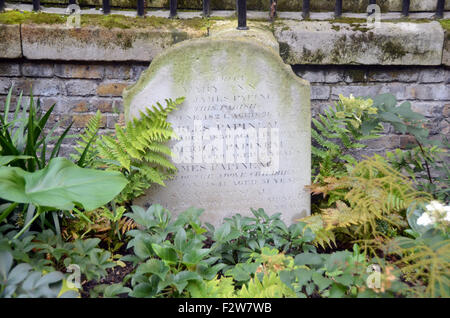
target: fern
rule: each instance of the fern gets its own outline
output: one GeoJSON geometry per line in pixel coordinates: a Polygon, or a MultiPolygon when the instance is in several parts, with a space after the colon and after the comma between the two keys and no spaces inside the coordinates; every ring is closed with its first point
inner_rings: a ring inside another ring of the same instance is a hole
{"type": "Polygon", "coordinates": [[[410,291],[414,296],[425,297],[450,297],[450,239],[445,235],[434,232],[424,237],[420,237],[416,239],[412,239],[404,237],[397,237],[386,244],[387,248],[389,254],[395,254],[401,257],[396,263],[401,269],[405,277],[405,280],[409,282],[412,287],[410,291]]]}
{"type": "Polygon", "coordinates": [[[108,165],[109,169],[121,171],[130,181],[129,183],[116,199],[118,203],[128,201],[142,194],[154,183],[164,186],[164,180],[168,179],[176,170],[176,167],[171,163],[170,159],[171,153],[170,148],[164,144],[175,137],[171,124],[167,122],[167,116],[183,102],[185,98],[179,98],[174,101],[170,99],[166,99],[166,108],[159,103],[152,107],[140,112],[140,117],[132,119],[123,128],[116,123],[114,136],[103,136],[96,143],[97,148],[100,159],[103,163],[108,165]]]}
{"type": "Polygon", "coordinates": [[[76,141],[77,145],[74,148],[77,153],[70,155],[73,160],[77,162],[79,166],[84,167],[90,167],[94,165],[97,155],[97,151],[95,143],[98,137],[97,135],[100,128],[101,122],[102,117],[100,111],[96,111],[98,112],[94,116],[90,118],[84,130],[83,134],[79,134],[79,140],[76,141]]]}
{"type": "Polygon", "coordinates": [[[328,231],[338,230],[366,244],[371,240],[387,236],[379,228],[380,221],[385,222],[396,229],[406,227],[405,210],[409,207],[419,203],[428,201],[432,198],[428,193],[420,192],[414,189],[410,180],[394,169],[380,156],[375,156],[362,161],[350,169],[347,176],[339,178],[329,178],[324,180],[327,185],[311,187],[314,192],[332,196],[335,195],[337,200],[335,206],[331,208],[323,209],[320,216],[323,222],[323,228],[328,231]]]}
{"type": "Polygon", "coordinates": [[[362,124],[369,120],[376,111],[372,106],[372,99],[353,98],[355,97],[346,98],[341,95],[339,101],[332,107],[324,111],[324,113],[318,115],[318,119],[312,119],[313,125],[311,133],[313,142],[312,151],[312,170],[315,177],[313,182],[322,182],[324,178],[331,176],[339,177],[346,174],[346,164],[355,164],[356,160],[352,154],[353,150],[367,147],[359,141],[370,139],[379,138],[380,134],[374,134],[381,132],[384,128],[379,124],[375,125],[366,133],[362,128],[362,124]]]}

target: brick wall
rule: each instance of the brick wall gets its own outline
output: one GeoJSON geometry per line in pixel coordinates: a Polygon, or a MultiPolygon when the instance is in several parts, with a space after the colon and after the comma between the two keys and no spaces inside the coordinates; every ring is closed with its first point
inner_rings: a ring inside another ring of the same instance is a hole
{"type": "MultiPolygon", "coordinates": [[[[24,59],[0,60],[0,112],[3,112],[4,102],[9,88],[14,84],[13,107],[17,96],[23,90],[26,97],[32,84],[34,95],[39,97],[44,110],[56,103],[55,111],[50,123],[60,123],[59,132],[73,120],[72,133],[80,132],[93,114],[99,109],[104,115],[102,133],[109,131],[113,128],[123,110],[121,95],[123,88],[134,83],[139,77],[142,71],[148,67],[149,63],[130,62],[114,63],[73,63],[46,61],[32,61],[24,59]]],[[[320,110],[332,104],[339,94],[360,96],[375,95],[381,93],[393,93],[399,101],[410,100],[414,109],[429,118],[428,124],[433,136],[441,134],[450,136],[450,69],[444,66],[424,67],[362,66],[311,66],[297,65],[292,67],[296,74],[311,82],[312,110],[314,116],[320,110]]],[[[387,149],[406,146],[410,139],[405,136],[395,135],[391,129],[387,129],[386,136],[379,140],[368,142],[370,148],[368,152],[383,152],[387,149]]],[[[71,149],[70,140],[63,147],[63,153],[67,154],[71,149]]]]}
{"type": "MultiPolygon", "coordinates": [[[[355,96],[375,96],[382,93],[390,93],[396,96],[398,101],[407,101],[411,102],[413,110],[422,114],[427,118],[427,127],[430,131],[431,138],[439,138],[443,135],[450,137],[450,68],[443,66],[423,67],[405,66],[401,67],[397,66],[297,66],[293,67],[295,74],[311,82],[312,113],[314,117],[319,111],[333,104],[340,94],[348,97],[351,93],[355,96]]],[[[377,153],[384,154],[386,150],[406,147],[413,141],[411,137],[397,134],[392,127],[387,127],[384,137],[376,140],[364,142],[369,146],[365,154],[377,153]]]]}

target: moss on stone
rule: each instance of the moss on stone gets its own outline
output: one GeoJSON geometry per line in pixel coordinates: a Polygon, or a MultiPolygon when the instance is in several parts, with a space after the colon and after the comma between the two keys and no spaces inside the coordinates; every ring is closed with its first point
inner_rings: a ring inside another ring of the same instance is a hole
{"type": "Polygon", "coordinates": [[[450,19],[442,19],[444,20],[439,20],[439,21],[441,25],[446,31],[450,31],[450,19]]]}
{"type": "Polygon", "coordinates": [[[349,77],[350,77],[352,82],[365,82],[366,80],[366,71],[361,69],[349,69],[344,73],[349,77]]]}
{"type": "MultiPolygon", "coordinates": [[[[194,18],[188,19],[171,19],[152,16],[143,18],[139,17],[131,17],[120,15],[109,15],[83,14],[81,17],[81,26],[101,26],[109,29],[116,28],[122,29],[141,28],[166,28],[170,29],[181,28],[187,28],[199,30],[205,30],[216,22],[212,19],[194,18]]],[[[27,23],[40,24],[65,24],[67,19],[67,15],[45,13],[39,12],[22,12],[14,10],[0,13],[0,24],[23,24],[27,23]]]]}
{"type": "Polygon", "coordinates": [[[337,18],[330,20],[328,20],[328,22],[333,23],[340,23],[351,24],[355,24],[366,23],[367,21],[367,19],[360,18],[356,18],[340,17],[341,18],[337,18]]]}
{"type": "Polygon", "coordinates": [[[25,23],[48,24],[58,24],[65,23],[68,17],[64,15],[53,14],[38,12],[22,12],[13,10],[11,11],[7,11],[0,14],[0,24],[21,24],[25,23]]]}
{"type": "Polygon", "coordinates": [[[322,50],[320,49],[316,50],[318,51],[312,52],[313,51],[306,49],[304,46],[303,51],[303,58],[305,61],[306,62],[310,64],[321,64],[325,57],[326,57],[322,50]]]}
{"type": "Polygon", "coordinates": [[[389,60],[393,60],[401,58],[407,54],[407,53],[402,45],[394,42],[392,41],[379,41],[382,43],[379,43],[384,55],[383,54],[383,59],[384,61],[389,60]]]}

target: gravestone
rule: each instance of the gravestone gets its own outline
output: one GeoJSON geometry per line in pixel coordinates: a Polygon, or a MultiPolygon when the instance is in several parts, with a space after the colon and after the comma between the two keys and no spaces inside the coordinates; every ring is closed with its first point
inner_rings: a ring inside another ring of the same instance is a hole
{"type": "Polygon", "coordinates": [[[250,25],[249,31],[237,31],[235,25],[224,25],[210,31],[210,37],[185,41],[168,49],[152,61],[151,65],[141,76],[136,84],[126,89],[124,93],[125,119],[129,119],[139,115],[140,110],[169,98],[173,99],[184,96],[185,100],[178,110],[170,114],[168,118],[180,139],[171,141],[170,145],[174,154],[173,160],[178,171],[174,179],[166,181],[166,187],[156,185],[151,187],[147,194],[135,200],[134,204],[143,206],[156,203],[163,205],[176,215],[190,207],[205,208],[202,220],[218,226],[224,218],[236,214],[251,215],[250,208],[264,208],[269,215],[280,212],[284,221],[289,224],[310,214],[310,194],[304,187],[310,183],[311,138],[310,133],[310,87],[308,82],[299,78],[280,58],[278,44],[270,31],[250,25]]]}

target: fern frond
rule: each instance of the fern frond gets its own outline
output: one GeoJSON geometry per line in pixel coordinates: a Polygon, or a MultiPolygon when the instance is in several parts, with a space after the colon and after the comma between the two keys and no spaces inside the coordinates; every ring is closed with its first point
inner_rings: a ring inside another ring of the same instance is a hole
{"type": "Polygon", "coordinates": [[[174,165],[170,162],[171,151],[169,147],[164,144],[176,136],[171,126],[166,117],[173,111],[176,110],[178,105],[183,102],[184,98],[179,98],[174,101],[170,99],[166,99],[166,108],[159,103],[140,112],[139,119],[135,118],[127,122],[124,127],[117,125],[115,127],[115,136],[104,136],[97,141],[98,151],[101,161],[107,163],[108,161],[116,163],[118,166],[110,164],[110,168],[122,171],[130,181],[116,200],[119,202],[125,202],[142,194],[154,183],[164,186],[164,182],[176,169],[174,165]]]}

